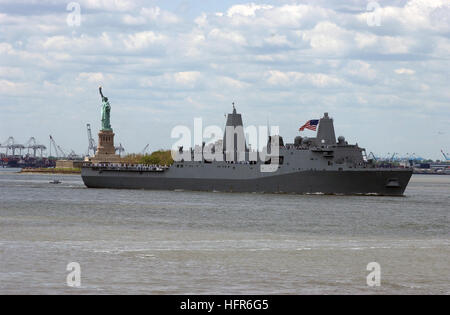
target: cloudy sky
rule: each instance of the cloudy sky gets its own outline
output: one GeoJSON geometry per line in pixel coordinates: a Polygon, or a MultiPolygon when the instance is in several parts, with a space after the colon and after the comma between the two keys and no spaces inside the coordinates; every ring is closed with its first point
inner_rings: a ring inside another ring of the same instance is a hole
{"type": "Polygon", "coordinates": [[[23,143],[33,136],[46,145],[50,133],[64,149],[84,153],[87,148],[86,123],[91,123],[96,134],[100,126],[100,99],[97,86],[102,85],[112,104],[112,125],[116,133],[116,143],[121,142],[128,152],[140,152],[148,142],[151,149],[170,148],[176,140],[170,138],[171,129],[178,124],[192,126],[194,117],[202,117],[205,125],[224,125],[224,113],[231,111],[233,100],[243,116],[245,125],[279,125],[286,142],[290,142],[298,133],[298,128],[309,119],[319,118],[326,110],[334,119],[337,133],[382,157],[395,151],[403,155],[410,153],[426,157],[440,158],[440,149],[450,152],[450,0],[346,1],[305,1],[273,0],[262,1],[198,0],[135,1],[123,0],[78,0],[81,16],[79,27],[75,11],[66,10],[70,1],[0,0],[0,143],[12,136],[23,143]]]}

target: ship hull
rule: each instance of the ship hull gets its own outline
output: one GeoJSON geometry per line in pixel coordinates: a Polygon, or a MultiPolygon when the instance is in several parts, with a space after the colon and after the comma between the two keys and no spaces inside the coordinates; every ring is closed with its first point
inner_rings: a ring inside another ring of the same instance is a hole
{"type": "Polygon", "coordinates": [[[298,194],[316,194],[373,195],[402,196],[412,175],[412,171],[407,169],[369,169],[342,171],[322,171],[316,170],[304,171],[247,179],[203,178],[193,178],[171,177],[163,173],[157,174],[148,172],[113,171],[97,170],[90,168],[82,168],[82,179],[87,187],[92,188],[135,189],[162,190],[210,191],[229,192],[289,193],[298,194]]]}

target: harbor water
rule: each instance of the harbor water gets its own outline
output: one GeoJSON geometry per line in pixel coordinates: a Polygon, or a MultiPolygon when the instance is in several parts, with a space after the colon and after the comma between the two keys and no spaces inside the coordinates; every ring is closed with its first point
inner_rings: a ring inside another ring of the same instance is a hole
{"type": "Polygon", "coordinates": [[[403,197],[256,194],[94,189],[87,189],[79,176],[20,174],[0,168],[0,294],[302,294],[450,294],[450,176],[414,175],[403,197]],[[81,268],[81,287],[69,287],[66,282],[67,264],[77,262],[81,268]],[[367,265],[374,261],[380,265],[380,286],[370,287],[367,283],[367,265]],[[62,184],[50,184],[54,180],[60,180],[62,184]]]}

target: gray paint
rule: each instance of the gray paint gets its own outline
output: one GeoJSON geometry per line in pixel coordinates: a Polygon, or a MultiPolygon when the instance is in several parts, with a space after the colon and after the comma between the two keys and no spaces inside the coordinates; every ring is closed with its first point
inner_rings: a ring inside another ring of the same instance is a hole
{"type": "MultiPolygon", "coordinates": [[[[110,166],[106,167],[91,166],[82,168],[82,177],[86,186],[94,188],[121,188],[167,190],[185,190],[208,191],[288,193],[363,194],[402,195],[412,175],[412,169],[388,169],[376,168],[370,163],[365,160],[363,154],[364,150],[356,145],[349,145],[341,136],[337,144],[334,131],[333,121],[326,113],[320,121],[316,138],[304,139],[295,145],[290,143],[280,147],[280,155],[283,161],[281,165],[273,165],[275,172],[261,172],[261,168],[268,166],[259,161],[254,164],[247,162],[215,162],[209,163],[192,161],[176,162],[168,169],[160,172],[152,171],[116,169],[110,166]]],[[[227,119],[227,125],[235,126],[242,126],[242,118],[234,109],[227,119]]]]}

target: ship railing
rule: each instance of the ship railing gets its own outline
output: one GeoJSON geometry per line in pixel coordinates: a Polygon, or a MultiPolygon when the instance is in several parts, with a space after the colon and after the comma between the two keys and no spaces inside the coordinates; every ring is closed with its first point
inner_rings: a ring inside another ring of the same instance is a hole
{"type": "Polygon", "coordinates": [[[169,166],[165,165],[158,165],[136,164],[128,164],[106,163],[83,163],[83,167],[97,170],[120,171],[128,171],[151,172],[163,172],[170,168],[169,166]]]}

